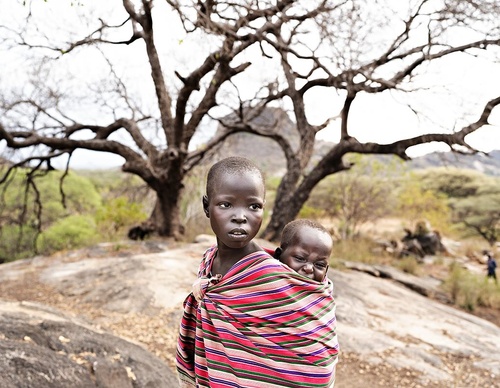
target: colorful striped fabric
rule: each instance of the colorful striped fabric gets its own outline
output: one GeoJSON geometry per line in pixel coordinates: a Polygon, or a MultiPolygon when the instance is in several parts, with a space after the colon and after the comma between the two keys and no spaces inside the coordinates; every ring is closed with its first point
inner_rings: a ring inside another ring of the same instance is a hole
{"type": "MultiPolygon", "coordinates": [[[[332,285],[330,281],[322,284],[306,278],[290,270],[263,250],[247,256],[239,261],[218,283],[209,285],[202,300],[198,303],[191,292],[185,301],[176,358],[181,387],[270,387],[301,387],[333,387],[338,351],[338,344],[336,332],[335,304],[332,294],[332,285]]],[[[200,267],[199,277],[209,277],[209,273],[217,248],[212,246],[205,254],[200,267]]]]}

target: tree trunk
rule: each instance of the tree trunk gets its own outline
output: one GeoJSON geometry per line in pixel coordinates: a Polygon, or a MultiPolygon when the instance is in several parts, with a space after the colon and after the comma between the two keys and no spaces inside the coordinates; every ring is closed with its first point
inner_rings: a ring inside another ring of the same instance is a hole
{"type": "Polygon", "coordinates": [[[273,208],[273,212],[270,221],[260,236],[262,238],[271,241],[279,241],[282,230],[287,223],[294,220],[307,200],[314,186],[312,183],[314,179],[310,173],[301,183],[298,187],[296,185],[293,179],[289,180],[284,177],[280,185],[273,208]]]}
{"type": "Polygon", "coordinates": [[[295,219],[306,202],[315,186],[324,178],[329,175],[349,168],[351,166],[343,164],[342,157],[347,151],[346,145],[349,141],[341,140],[341,142],[330,151],[308,174],[303,177],[302,181],[298,184],[302,171],[296,165],[292,168],[292,164],[288,163],[288,172],[283,178],[278,189],[272,215],[270,221],[264,230],[259,236],[270,241],[279,241],[282,230],[287,223],[295,219]]]}
{"type": "Polygon", "coordinates": [[[180,201],[182,189],[181,183],[177,182],[177,184],[164,183],[160,186],[164,187],[156,192],[156,203],[148,221],[153,227],[155,231],[159,236],[167,237],[173,237],[178,241],[184,233],[184,228],[180,221],[180,201]]]}

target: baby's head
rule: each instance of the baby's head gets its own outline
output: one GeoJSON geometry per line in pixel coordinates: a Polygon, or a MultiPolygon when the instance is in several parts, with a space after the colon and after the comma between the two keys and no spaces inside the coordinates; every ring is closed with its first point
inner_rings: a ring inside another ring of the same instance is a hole
{"type": "Polygon", "coordinates": [[[263,175],[259,168],[250,160],[242,157],[229,157],[214,164],[209,171],[207,178],[206,194],[203,198],[203,206],[206,216],[210,219],[210,223],[218,241],[218,245],[224,245],[230,248],[240,248],[246,246],[257,234],[262,223],[265,198],[265,188],[263,175]]]}
{"type": "Polygon", "coordinates": [[[285,227],[282,232],[280,247],[276,249],[275,257],[298,273],[320,282],[325,279],[328,268],[328,263],[333,247],[333,241],[328,231],[320,224],[311,220],[300,219],[289,222],[285,227]]]}

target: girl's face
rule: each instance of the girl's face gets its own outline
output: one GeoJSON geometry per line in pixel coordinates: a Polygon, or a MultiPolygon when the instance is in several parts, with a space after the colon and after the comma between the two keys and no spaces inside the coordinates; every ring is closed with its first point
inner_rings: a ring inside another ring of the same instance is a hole
{"type": "Polygon", "coordinates": [[[237,249],[242,248],[249,244],[256,235],[261,227],[263,216],[265,189],[261,178],[258,174],[250,172],[245,172],[242,174],[222,174],[214,186],[213,195],[209,198],[205,197],[203,201],[205,213],[209,217],[211,226],[217,238],[219,248],[225,246],[229,248],[237,249]]]}
{"type": "Polygon", "coordinates": [[[286,248],[282,250],[279,260],[300,274],[320,282],[324,280],[328,269],[328,261],[332,251],[332,239],[328,234],[309,227],[301,227],[296,232],[291,242],[286,248]]]}

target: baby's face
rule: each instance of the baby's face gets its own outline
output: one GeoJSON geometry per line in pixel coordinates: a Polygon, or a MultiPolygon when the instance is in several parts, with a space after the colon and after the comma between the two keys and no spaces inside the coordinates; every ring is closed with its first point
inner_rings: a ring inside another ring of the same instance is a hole
{"type": "Polygon", "coordinates": [[[305,226],[300,228],[296,233],[291,242],[282,252],[280,257],[280,261],[285,264],[298,273],[320,282],[324,280],[328,269],[328,261],[332,251],[332,247],[333,243],[331,237],[327,234],[316,229],[305,226]]]}

